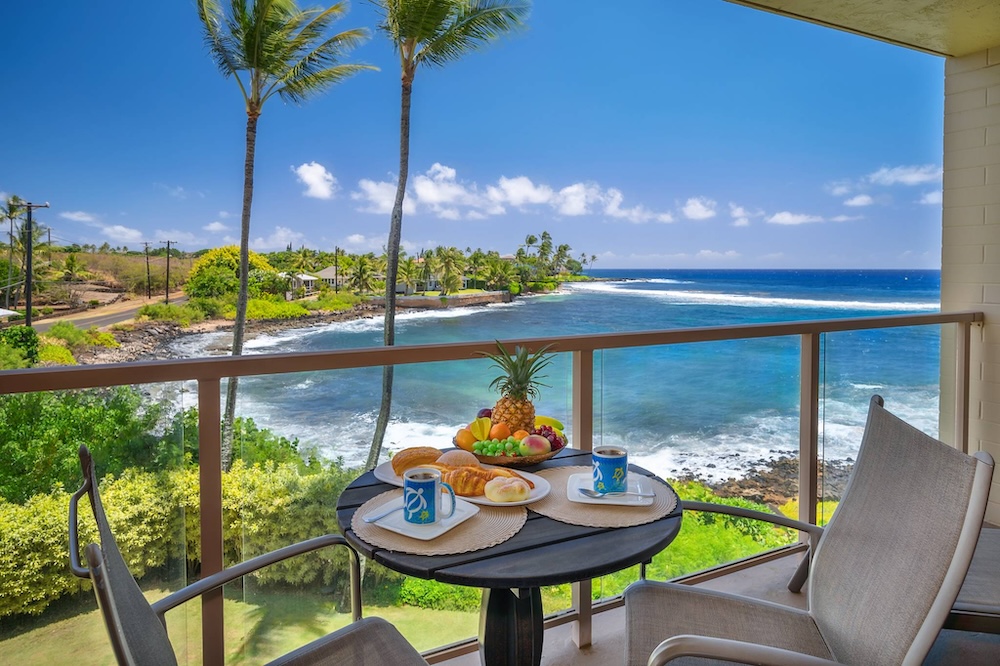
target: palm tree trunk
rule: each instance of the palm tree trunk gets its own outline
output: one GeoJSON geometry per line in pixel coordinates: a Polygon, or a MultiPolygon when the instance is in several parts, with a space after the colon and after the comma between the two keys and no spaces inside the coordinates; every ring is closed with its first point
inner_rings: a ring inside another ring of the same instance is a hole
{"type": "MultiPolygon", "coordinates": [[[[241,356],[243,347],[248,299],[249,250],[250,223],[252,202],[256,133],[259,114],[255,112],[248,112],[246,131],[246,144],[243,203],[241,225],[240,260],[239,272],[240,282],[233,333],[232,356],[241,356]]],[[[238,377],[231,377],[228,382],[221,441],[222,468],[227,471],[231,468],[233,447],[233,434],[238,383],[238,377]]]]}
{"type": "MultiPolygon", "coordinates": [[[[397,188],[391,220],[387,254],[384,330],[384,346],[393,346],[395,338],[394,321],[396,298],[395,286],[397,281],[403,205],[408,176],[410,113],[413,73],[404,73],[402,80],[400,128],[400,164],[397,188]]],[[[377,466],[390,415],[393,383],[393,365],[383,366],[383,378],[381,403],[375,431],[365,469],[370,470],[377,466]]]]}

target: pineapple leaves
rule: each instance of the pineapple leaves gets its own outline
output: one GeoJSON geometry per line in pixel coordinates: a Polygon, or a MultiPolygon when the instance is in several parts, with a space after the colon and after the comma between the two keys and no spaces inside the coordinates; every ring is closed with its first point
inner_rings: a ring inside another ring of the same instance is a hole
{"type": "Polygon", "coordinates": [[[538,388],[550,386],[539,381],[546,376],[538,373],[552,363],[552,354],[545,353],[553,346],[547,345],[532,354],[526,347],[516,346],[512,355],[498,339],[497,344],[500,354],[480,353],[494,362],[494,366],[503,373],[492,380],[489,386],[504,395],[517,399],[536,398],[539,394],[538,388]]]}

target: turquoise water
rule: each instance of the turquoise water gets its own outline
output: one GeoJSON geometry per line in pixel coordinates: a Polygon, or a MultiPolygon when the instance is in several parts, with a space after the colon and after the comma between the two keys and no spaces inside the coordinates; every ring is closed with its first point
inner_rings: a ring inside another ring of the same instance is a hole
{"type": "MultiPolygon", "coordinates": [[[[735,271],[593,270],[601,281],[567,284],[559,294],[522,298],[511,304],[403,314],[397,318],[397,344],[437,343],[930,312],[939,310],[939,271],[735,271]]],[[[756,462],[797,451],[799,339],[795,337],[608,351],[595,357],[597,379],[595,440],[623,445],[643,464],[667,476],[688,471],[716,479],[737,475],[756,462]]],[[[939,326],[828,335],[824,337],[823,444],[827,459],[850,458],[857,449],[870,395],[879,391],[893,410],[927,432],[937,433],[939,326]]],[[[240,413],[325,455],[360,464],[366,456],[380,399],[380,368],[256,378],[241,382],[240,413]]],[[[455,431],[498,397],[487,388],[494,374],[487,360],[397,367],[392,419],[386,441],[390,450],[416,445],[447,446],[455,431]]],[[[246,353],[275,353],[380,346],[382,319],[369,319],[287,331],[248,342],[246,353]]],[[[549,370],[536,410],[569,422],[569,357],[563,354],[549,370]]],[[[197,356],[214,337],[206,334],[178,343],[177,354],[197,356]]]]}

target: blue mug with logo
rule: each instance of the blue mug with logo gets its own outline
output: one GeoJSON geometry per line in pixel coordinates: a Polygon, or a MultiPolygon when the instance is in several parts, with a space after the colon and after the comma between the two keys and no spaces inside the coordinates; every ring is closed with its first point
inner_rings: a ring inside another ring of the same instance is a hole
{"type": "Polygon", "coordinates": [[[417,525],[426,525],[433,524],[444,518],[449,518],[454,514],[456,506],[455,494],[451,486],[441,481],[441,472],[437,469],[416,467],[406,471],[403,475],[403,504],[404,520],[409,523],[417,525]],[[449,493],[451,501],[451,509],[447,515],[442,515],[442,487],[449,493]]]}
{"type": "Polygon", "coordinates": [[[628,458],[626,450],[615,447],[606,446],[597,448],[592,452],[593,466],[593,490],[598,493],[621,492],[627,491],[627,474],[628,458]]]}

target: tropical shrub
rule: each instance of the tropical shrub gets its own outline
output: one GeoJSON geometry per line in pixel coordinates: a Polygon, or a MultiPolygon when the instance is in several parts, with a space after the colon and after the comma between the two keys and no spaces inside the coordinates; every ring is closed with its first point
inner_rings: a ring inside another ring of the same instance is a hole
{"type": "Polygon", "coordinates": [[[363,302],[365,299],[359,296],[346,292],[336,293],[328,288],[326,290],[322,290],[319,298],[315,300],[302,303],[308,310],[337,311],[344,311],[349,310],[359,303],[363,302]]]}
{"type": "Polygon", "coordinates": [[[8,370],[29,367],[29,363],[26,358],[22,350],[0,340],[0,370],[8,370]]]}
{"type": "Polygon", "coordinates": [[[71,322],[67,321],[61,321],[52,325],[46,335],[51,338],[55,338],[63,341],[70,349],[83,347],[89,343],[89,338],[86,331],[79,328],[71,322]]]}
{"type": "MultiPolygon", "coordinates": [[[[306,316],[310,313],[301,303],[279,301],[259,298],[253,298],[248,301],[247,315],[248,319],[255,320],[278,319],[294,319],[306,316]]],[[[235,319],[235,308],[233,308],[231,317],[235,319]]]]}
{"type": "MultiPolygon", "coordinates": [[[[211,249],[200,257],[192,266],[185,289],[188,295],[194,297],[214,298],[237,293],[239,289],[239,248],[234,245],[211,249]]],[[[249,251],[249,275],[256,273],[255,284],[262,289],[261,285],[271,284],[266,274],[278,275],[276,270],[269,264],[265,258],[254,251],[249,251]]]]}
{"type": "Polygon", "coordinates": [[[99,346],[107,348],[119,348],[121,345],[115,336],[107,332],[98,331],[96,327],[91,327],[86,331],[88,343],[95,346],[99,346]]]}
{"type": "Polygon", "coordinates": [[[32,365],[38,362],[39,340],[37,332],[31,327],[20,325],[8,327],[0,330],[0,342],[4,343],[21,351],[26,361],[32,365]]]}
{"type": "Polygon", "coordinates": [[[480,608],[482,597],[480,590],[470,587],[453,585],[412,577],[408,577],[403,580],[399,591],[398,602],[404,604],[427,609],[442,610],[475,611],[480,608]]]}
{"type": "Polygon", "coordinates": [[[43,344],[39,352],[39,363],[53,365],[76,365],[77,361],[73,356],[72,352],[64,346],[57,344],[43,344]]]}
{"type": "Polygon", "coordinates": [[[191,322],[196,322],[204,320],[204,315],[201,309],[191,304],[176,305],[176,304],[155,303],[144,305],[138,310],[137,315],[152,320],[173,322],[184,327],[190,326],[191,322]]]}

